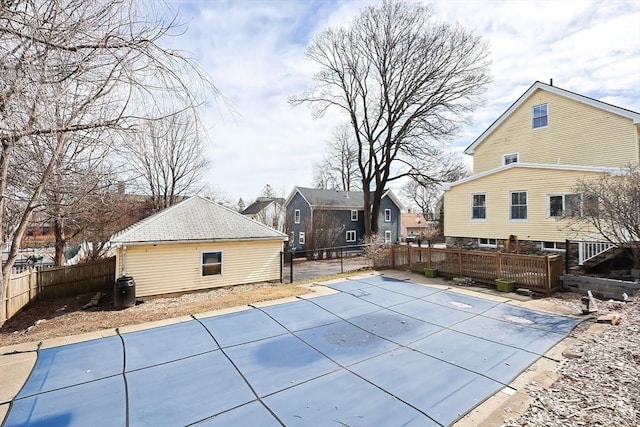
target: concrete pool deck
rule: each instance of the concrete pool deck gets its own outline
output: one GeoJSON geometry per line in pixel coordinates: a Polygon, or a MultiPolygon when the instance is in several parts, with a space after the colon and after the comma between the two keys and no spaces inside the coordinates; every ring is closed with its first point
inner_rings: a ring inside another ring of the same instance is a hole
{"type": "MultiPolygon", "coordinates": [[[[565,338],[549,350],[506,387],[494,394],[457,421],[455,425],[465,426],[478,425],[495,425],[501,423],[501,416],[512,417],[519,411],[525,410],[528,406],[527,394],[524,387],[534,381],[542,387],[551,384],[556,378],[555,370],[562,359],[562,351],[573,343],[571,338],[565,338]],[[511,412],[505,413],[507,406],[511,412]]],[[[9,409],[9,403],[21,390],[33,369],[36,361],[38,343],[28,343],[0,348],[0,420],[4,419],[9,409]]],[[[519,297],[509,294],[504,296],[477,292],[466,288],[452,287],[440,279],[430,279],[413,273],[397,271],[385,271],[383,277],[406,281],[416,284],[425,285],[437,290],[452,292],[462,296],[477,297],[500,304],[536,310],[553,314],[569,315],[567,308],[555,306],[547,301],[519,297]]],[[[291,298],[255,304],[255,308],[266,308],[302,299],[312,301],[319,297],[337,294],[341,292],[329,287],[341,283],[346,279],[337,279],[316,284],[308,285],[313,292],[298,298],[291,298]]],[[[69,344],[116,336],[116,330],[110,329],[78,335],[56,338],[44,341],[41,346],[42,350],[69,344]]],[[[187,322],[194,320],[189,315],[177,318],[169,319],[132,326],[122,326],[119,331],[124,334],[187,322]]],[[[196,319],[209,318],[253,309],[247,306],[243,306],[194,315],[196,319]]],[[[362,274],[348,277],[352,280],[372,278],[378,274],[362,274]]]]}

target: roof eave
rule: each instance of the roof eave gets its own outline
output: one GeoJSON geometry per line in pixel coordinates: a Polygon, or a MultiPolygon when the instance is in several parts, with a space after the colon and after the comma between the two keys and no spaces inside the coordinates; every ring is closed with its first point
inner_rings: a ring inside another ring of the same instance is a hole
{"type": "Polygon", "coordinates": [[[284,241],[288,240],[288,236],[283,234],[281,236],[263,237],[228,238],[199,239],[189,240],[182,239],[174,240],[160,240],[138,241],[110,241],[118,246],[127,245],[135,246],[140,245],[154,245],[177,244],[188,244],[211,243],[240,242],[263,241],[275,240],[284,241]]]}
{"type": "Polygon", "coordinates": [[[544,169],[551,170],[559,170],[585,172],[606,173],[614,175],[618,175],[621,174],[624,168],[589,166],[570,165],[523,163],[512,163],[508,165],[505,165],[472,175],[451,183],[449,183],[443,186],[443,191],[449,191],[452,187],[472,181],[510,169],[517,168],[544,169]]]}

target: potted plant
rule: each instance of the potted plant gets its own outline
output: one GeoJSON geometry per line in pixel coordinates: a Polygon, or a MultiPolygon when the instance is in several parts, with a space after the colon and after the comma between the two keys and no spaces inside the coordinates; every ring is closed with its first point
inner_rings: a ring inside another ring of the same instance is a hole
{"type": "Polygon", "coordinates": [[[513,292],[515,283],[515,281],[509,279],[501,278],[497,278],[499,279],[495,279],[497,290],[503,292],[513,292]]]}
{"type": "Polygon", "coordinates": [[[428,267],[423,269],[426,277],[433,278],[437,277],[438,274],[438,270],[435,268],[428,267]]]}

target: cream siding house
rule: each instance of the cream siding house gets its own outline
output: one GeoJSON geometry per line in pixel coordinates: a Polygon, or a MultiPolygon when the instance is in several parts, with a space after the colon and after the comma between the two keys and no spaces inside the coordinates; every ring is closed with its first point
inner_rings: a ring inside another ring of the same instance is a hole
{"type": "Polygon", "coordinates": [[[527,251],[544,250],[562,250],[566,239],[591,238],[593,231],[583,228],[577,236],[571,216],[580,215],[580,204],[585,202],[584,196],[572,194],[579,179],[595,179],[603,173],[617,174],[625,165],[640,163],[640,114],[546,84],[536,82],[504,113],[466,149],[465,153],[473,156],[473,175],[451,184],[444,189],[444,231],[449,247],[504,247],[516,241],[527,251]]]}
{"type": "Polygon", "coordinates": [[[116,247],[116,275],[130,275],[135,279],[137,297],[181,292],[280,279],[280,255],[286,235],[267,226],[211,201],[198,197],[192,197],[145,219],[115,235],[111,241],[116,247]]]}

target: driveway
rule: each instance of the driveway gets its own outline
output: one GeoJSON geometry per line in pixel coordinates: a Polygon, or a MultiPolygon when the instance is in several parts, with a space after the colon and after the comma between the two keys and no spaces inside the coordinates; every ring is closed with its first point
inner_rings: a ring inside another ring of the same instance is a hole
{"type": "MultiPolygon", "coordinates": [[[[370,262],[365,256],[352,256],[341,259],[307,260],[303,258],[295,258],[293,265],[293,277],[295,282],[306,281],[321,277],[325,277],[346,272],[353,272],[365,269],[370,268],[370,262]]],[[[291,273],[291,264],[288,262],[283,265],[283,283],[290,283],[291,273]]]]}
{"type": "Polygon", "coordinates": [[[381,276],[367,275],[325,284],[338,292],[327,295],[267,306],[216,316],[197,316],[185,322],[40,350],[33,371],[19,393],[11,400],[4,426],[167,425],[230,426],[371,426],[376,425],[449,426],[505,386],[577,326],[578,320],[522,308],[503,302],[458,293],[442,287],[427,286],[381,276]]]}

